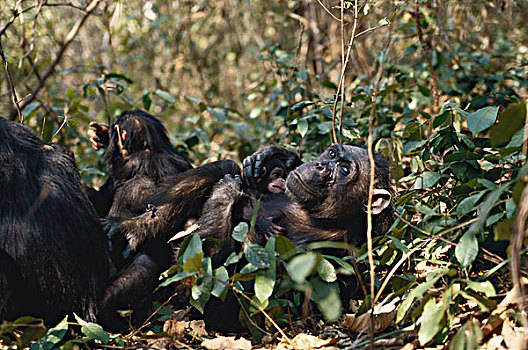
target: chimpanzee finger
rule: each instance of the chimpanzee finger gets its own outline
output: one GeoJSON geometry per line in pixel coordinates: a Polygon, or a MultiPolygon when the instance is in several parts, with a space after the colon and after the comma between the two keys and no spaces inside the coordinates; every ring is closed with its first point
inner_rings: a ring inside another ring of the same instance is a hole
{"type": "Polygon", "coordinates": [[[248,186],[252,188],[256,187],[256,182],[253,175],[254,173],[254,165],[253,158],[251,155],[250,157],[246,157],[243,162],[243,176],[245,181],[248,186]]]}

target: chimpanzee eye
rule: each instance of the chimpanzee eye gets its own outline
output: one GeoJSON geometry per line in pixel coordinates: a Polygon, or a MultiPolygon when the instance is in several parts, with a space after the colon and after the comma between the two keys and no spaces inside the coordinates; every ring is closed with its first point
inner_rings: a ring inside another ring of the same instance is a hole
{"type": "Polygon", "coordinates": [[[347,176],[350,174],[350,170],[348,166],[343,165],[341,166],[340,167],[340,171],[342,175],[347,176]]]}
{"type": "Polygon", "coordinates": [[[336,156],[336,152],[334,150],[330,150],[328,154],[329,154],[330,158],[335,158],[336,156]]]}

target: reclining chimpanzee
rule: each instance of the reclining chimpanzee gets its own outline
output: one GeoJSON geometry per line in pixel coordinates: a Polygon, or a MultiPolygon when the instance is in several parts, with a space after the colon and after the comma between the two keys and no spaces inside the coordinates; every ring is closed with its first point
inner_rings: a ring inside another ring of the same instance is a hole
{"type": "MultiPolygon", "coordinates": [[[[257,243],[263,243],[269,233],[277,233],[276,227],[296,244],[301,245],[314,241],[345,241],[356,246],[366,240],[367,212],[370,167],[367,150],[362,147],[337,144],[331,146],[312,162],[304,164],[295,169],[291,169],[287,178],[285,196],[260,204],[255,232],[247,238],[257,243]]],[[[204,206],[201,216],[198,221],[200,236],[219,238],[223,243],[224,255],[235,249],[236,242],[230,237],[233,227],[241,221],[249,222],[256,201],[243,190],[241,182],[233,178],[226,177],[215,186],[211,196],[204,206]]],[[[394,206],[392,202],[393,192],[388,162],[380,155],[375,153],[375,180],[372,204],[373,226],[373,235],[386,233],[393,221],[394,206]]],[[[274,146],[266,146],[244,161],[244,177],[250,186],[254,186],[264,162],[270,159],[279,158],[289,164],[298,164],[298,158],[292,153],[282,148],[274,146]]]]}

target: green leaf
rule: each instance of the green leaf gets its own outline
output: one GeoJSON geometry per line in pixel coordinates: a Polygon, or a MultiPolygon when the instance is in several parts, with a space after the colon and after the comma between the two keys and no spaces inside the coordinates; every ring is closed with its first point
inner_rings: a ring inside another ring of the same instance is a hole
{"type": "Polygon", "coordinates": [[[255,280],[255,295],[260,302],[266,301],[271,295],[275,286],[276,278],[275,268],[270,268],[265,270],[257,272],[255,280]]]}
{"type": "Polygon", "coordinates": [[[297,248],[293,242],[286,237],[280,235],[276,235],[275,238],[275,249],[279,254],[281,257],[287,260],[291,257],[296,254],[297,250],[297,248]]]}
{"type": "Polygon", "coordinates": [[[484,293],[486,297],[493,297],[497,294],[493,285],[490,281],[479,282],[468,280],[467,283],[468,287],[474,291],[484,293]]]}
{"type": "Polygon", "coordinates": [[[224,266],[222,266],[214,270],[214,277],[213,286],[211,294],[223,300],[227,294],[228,288],[227,282],[229,278],[228,272],[224,266]]]}
{"type": "Polygon", "coordinates": [[[232,236],[234,240],[242,243],[244,241],[249,229],[249,225],[245,222],[241,222],[233,229],[232,236]]]}
{"type": "Polygon", "coordinates": [[[327,260],[323,258],[319,264],[317,271],[322,280],[326,282],[333,282],[337,280],[337,275],[334,266],[327,260]]]}
{"type": "Polygon", "coordinates": [[[476,204],[480,199],[486,192],[487,191],[482,191],[469,197],[463,199],[458,205],[456,211],[456,215],[464,215],[474,210],[476,210],[476,204]]]}
{"type": "Polygon", "coordinates": [[[472,133],[474,137],[480,132],[487,129],[492,126],[493,126],[497,118],[499,107],[492,106],[488,106],[478,110],[470,114],[467,118],[467,124],[468,128],[472,133]]]}
{"type": "Polygon", "coordinates": [[[161,283],[160,284],[158,287],[158,288],[162,288],[167,286],[173,283],[178,282],[183,279],[194,275],[194,273],[190,273],[183,271],[180,272],[168,278],[161,283]]]}
{"type": "Polygon", "coordinates": [[[312,285],[313,290],[311,298],[316,304],[327,322],[331,322],[337,320],[341,316],[342,312],[342,303],[340,295],[338,286],[336,282],[332,283],[326,283],[321,281],[317,279],[312,279],[310,284],[312,285]]]}
{"type": "Polygon", "coordinates": [[[301,119],[299,119],[297,125],[297,130],[301,136],[302,137],[304,137],[306,134],[308,130],[308,122],[305,117],[301,119]]]}
{"type": "Polygon", "coordinates": [[[515,133],[522,129],[525,122],[526,114],[526,103],[520,103],[518,104],[513,104],[509,106],[500,114],[498,123],[490,129],[490,133],[491,145],[495,147],[505,144],[512,139],[515,133]]]}
{"type": "Polygon", "coordinates": [[[430,298],[426,303],[422,312],[422,315],[419,320],[420,326],[418,333],[418,338],[421,345],[423,346],[431,340],[438,332],[441,328],[440,323],[445,313],[445,308],[442,303],[436,304],[434,298],[430,298]]]}
{"type": "Polygon", "coordinates": [[[145,89],[144,91],[143,89],[142,100],[144,108],[144,109],[148,111],[150,109],[152,100],[150,96],[151,94],[149,90],[145,89]]]}
{"type": "Polygon", "coordinates": [[[414,189],[425,189],[433,187],[439,180],[442,176],[436,172],[426,171],[421,174],[421,176],[417,178],[415,183],[414,185],[414,189]]]}
{"type": "Polygon", "coordinates": [[[294,282],[299,284],[304,283],[306,279],[315,269],[317,262],[319,258],[318,254],[312,252],[308,252],[294,257],[287,265],[287,270],[289,275],[294,282]]]}
{"type": "Polygon", "coordinates": [[[468,267],[475,259],[479,251],[478,242],[473,232],[468,230],[460,239],[455,249],[455,255],[457,259],[463,268],[468,267]]]}
{"type": "Polygon", "coordinates": [[[48,330],[43,337],[39,339],[36,343],[31,344],[30,349],[33,350],[50,350],[54,348],[56,344],[57,344],[62,340],[68,329],[68,324],[67,320],[68,316],[65,316],[63,320],[56,326],[48,330]]]}
{"type": "Polygon", "coordinates": [[[478,322],[471,318],[464,324],[453,338],[449,346],[449,350],[477,350],[482,340],[482,332],[481,327],[478,322]]]}
{"type": "Polygon", "coordinates": [[[193,234],[190,239],[188,244],[185,248],[185,250],[183,254],[182,263],[185,264],[187,260],[188,259],[194,257],[198,253],[203,253],[202,244],[202,242],[199,235],[197,234],[193,234]]]}
{"type": "Polygon", "coordinates": [[[154,91],[154,95],[155,94],[164,100],[169,103],[175,103],[176,101],[176,99],[167,92],[159,89],[157,89],[154,91]]]}
{"type": "Polygon", "coordinates": [[[204,254],[203,252],[197,252],[195,255],[186,259],[183,265],[183,271],[192,274],[198,272],[202,266],[202,261],[204,254]]]}
{"type": "Polygon", "coordinates": [[[228,266],[235,263],[239,262],[243,255],[243,252],[238,253],[234,252],[232,252],[228,257],[224,263],[224,266],[228,266]]]}
{"type": "Polygon", "coordinates": [[[215,108],[210,107],[206,107],[206,109],[214,118],[215,116],[216,121],[222,123],[224,120],[226,116],[226,112],[224,109],[215,107],[215,108]]]}
{"type": "Polygon", "coordinates": [[[409,293],[398,309],[398,311],[396,319],[396,323],[398,323],[406,317],[407,312],[412,305],[415,299],[422,299],[423,295],[432,288],[437,281],[441,277],[449,271],[448,269],[443,269],[429,273],[426,278],[426,282],[422,283],[409,293]]]}
{"type": "Polygon", "coordinates": [[[244,245],[244,253],[248,262],[260,269],[270,268],[270,259],[267,251],[262,247],[253,243],[249,242],[244,245]]]}
{"type": "Polygon", "coordinates": [[[506,148],[514,148],[521,147],[526,139],[524,133],[524,127],[523,127],[513,135],[510,141],[506,146],[506,148]]]}
{"type": "Polygon", "coordinates": [[[81,326],[81,331],[88,339],[85,340],[95,340],[100,342],[104,344],[108,344],[110,337],[108,333],[99,325],[94,323],[84,321],[78,316],[74,312],[74,316],[76,320],[81,326]]]}
{"type": "Polygon", "coordinates": [[[203,314],[205,305],[210,297],[213,283],[212,276],[212,271],[211,258],[207,256],[203,261],[202,268],[204,272],[205,272],[201,278],[197,279],[191,289],[191,295],[190,304],[203,314]]]}

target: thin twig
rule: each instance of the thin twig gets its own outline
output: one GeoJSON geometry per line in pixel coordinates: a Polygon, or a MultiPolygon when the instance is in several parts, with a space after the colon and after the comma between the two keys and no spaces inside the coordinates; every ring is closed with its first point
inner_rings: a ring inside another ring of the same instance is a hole
{"type": "Polygon", "coordinates": [[[346,70],[349,60],[353,43],[355,38],[355,34],[357,26],[357,0],[355,0],[355,13],[353,29],[348,46],[345,61],[342,68],[338,84],[336,91],[332,113],[332,124],[333,142],[336,143],[339,141],[336,135],[336,113],[338,97],[344,83],[344,78],[346,70]]]}
{"type": "Polygon", "coordinates": [[[375,178],[375,164],[373,150],[373,129],[378,92],[383,70],[385,59],[388,54],[389,46],[391,42],[391,37],[389,32],[389,37],[385,46],[385,48],[381,58],[373,88],[372,99],[372,103],[369,120],[367,148],[369,160],[370,171],[369,188],[369,192],[367,208],[367,235],[368,257],[370,269],[370,283],[371,307],[372,311],[370,315],[371,325],[369,332],[371,340],[371,348],[374,348],[374,329],[375,325],[374,314],[375,286],[375,268],[373,254],[373,245],[372,232],[373,228],[372,215],[372,206],[375,178]]]}
{"type": "Polygon", "coordinates": [[[431,51],[429,45],[426,44],[423,37],[423,33],[420,20],[420,9],[418,0],[415,0],[415,9],[414,14],[417,32],[420,43],[424,51],[426,60],[428,65],[431,76],[431,80],[433,97],[433,105],[432,114],[436,114],[439,109],[439,92],[437,84],[437,79],[434,68],[432,64],[431,57],[431,51]]]}
{"type": "MultiPolygon", "coordinates": [[[[47,71],[43,74],[42,79],[34,90],[32,91],[30,96],[25,100],[23,102],[20,107],[21,111],[30,103],[36,98],[36,96],[44,86],[47,79],[51,76],[66,50],[69,46],[78,33],[80,29],[83,25],[92,12],[95,11],[101,0],[92,0],[89,5],[85,8],[83,16],[78,20],[70,31],[65,38],[63,43],[58,52],[55,58],[49,67],[47,71]]],[[[17,112],[12,110],[10,114],[10,120],[13,120],[17,112]]]]}
{"type": "Polygon", "coordinates": [[[1,36],[0,39],[0,55],[2,60],[7,82],[8,83],[11,97],[11,99],[15,106],[16,114],[18,117],[21,124],[23,122],[23,118],[17,95],[16,90],[13,83],[12,77],[10,73],[7,61],[4,52],[1,40],[1,36]]]}
{"type": "Polygon", "coordinates": [[[521,252],[525,235],[526,225],[526,221],[528,218],[528,185],[526,185],[523,190],[519,202],[518,212],[513,227],[511,241],[511,259],[510,264],[513,284],[520,294],[520,298],[518,298],[518,305],[521,312],[521,319],[525,327],[528,325],[528,322],[526,312],[526,308],[525,295],[522,281],[521,280],[521,252]]]}
{"type": "MultiPolygon", "coordinates": [[[[341,17],[341,19],[338,18],[328,10],[328,8],[323,4],[321,0],[317,0],[318,2],[328,14],[336,20],[342,22],[343,22],[343,17],[341,17]]],[[[341,7],[341,11],[342,13],[343,5],[343,1],[341,7]]]]}
{"type": "MultiPolygon", "coordinates": [[[[410,222],[403,218],[399,213],[395,212],[395,216],[403,222],[412,228],[425,235],[429,237],[434,237],[433,235],[418,227],[414,225],[410,222]]],[[[454,246],[456,246],[456,244],[442,237],[438,237],[439,240],[447,244],[454,246]]]]}

